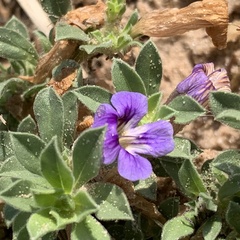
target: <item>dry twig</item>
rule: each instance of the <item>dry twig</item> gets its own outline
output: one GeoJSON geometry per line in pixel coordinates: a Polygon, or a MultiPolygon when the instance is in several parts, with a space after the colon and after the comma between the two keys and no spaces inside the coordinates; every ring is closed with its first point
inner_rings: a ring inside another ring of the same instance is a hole
{"type": "Polygon", "coordinates": [[[217,48],[222,49],[226,47],[227,38],[228,18],[228,6],[226,0],[204,0],[195,2],[184,8],[178,9],[177,8],[162,10],[158,10],[145,14],[133,28],[131,34],[134,37],[141,35],[146,35],[152,37],[168,37],[173,36],[184,33],[191,30],[195,30],[201,28],[206,28],[206,32],[212,39],[213,43],[217,48]]]}

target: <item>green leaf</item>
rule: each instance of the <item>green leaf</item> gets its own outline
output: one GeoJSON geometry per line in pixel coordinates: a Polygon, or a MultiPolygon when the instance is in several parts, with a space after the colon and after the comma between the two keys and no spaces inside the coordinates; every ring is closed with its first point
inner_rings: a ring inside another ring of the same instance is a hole
{"type": "Polygon", "coordinates": [[[56,93],[52,88],[48,87],[49,88],[42,89],[37,95],[34,102],[33,108],[39,131],[40,136],[45,142],[49,142],[53,137],[53,136],[57,136],[60,143],[60,146],[62,146],[63,132],[63,104],[62,100],[56,93]]]}
{"type": "Polygon", "coordinates": [[[140,180],[136,182],[134,182],[134,190],[139,194],[145,197],[146,198],[153,200],[153,201],[156,200],[157,194],[157,179],[155,175],[153,173],[150,177],[144,180],[140,180]]]}
{"type": "Polygon", "coordinates": [[[226,173],[230,176],[234,176],[232,175],[237,174],[240,172],[240,166],[239,162],[240,158],[240,151],[238,150],[227,150],[220,154],[213,160],[212,165],[216,168],[226,173]]]}
{"type": "Polygon", "coordinates": [[[9,29],[15,31],[23,36],[24,38],[29,39],[29,35],[28,34],[27,28],[19,19],[14,16],[12,16],[10,20],[6,23],[4,27],[9,29]]]}
{"type": "Polygon", "coordinates": [[[73,148],[73,172],[75,179],[75,188],[78,188],[88,181],[93,178],[98,174],[100,167],[103,154],[103,144],[105,133],[105,126],[100,128],[92,128],[87,130],[83,132],[75,142],[73,148]]]}
{"type": "Polygon", "coordinates": [[[32,45],[27,39],[17,32],[7,28],[0,27],[0,56],[4,58],[16,60],[25,60],[35,64],[37,63],[38,55],[36,51],[32,45]]]}
{"type": "Polygon", "coordinates": [[[44,82],[44,83],[31,86],[30,86],[22,93],[22,97],[25,99],[27,99],[27,100],[32,98],[35,97],[35,96],[41,89],[46,88],[46,82],[44,82]]]}
{"type": "Polygon", "coordinates": [[[219,197],[220,201],[226,201],[232,198],[237,195],[238,196],[240,196],[240,187],[239,189],[240,181],[240,174],[235,174],[226,181],[219,190],[218,195],[218,199],[219,197]]]}
{"type": "Polygon", "coordinates": [[[234,230],[232,231],[226,236],[226,240],[240,240],[239,234],[235,231],[234,230]]]}
{"type": "Polygon", "coordinates": [[[192,159],[200,153],[200,150],[190,141],[186,139],[178,137],[174,137],[175,145],[175,149],[169,154],[158,159],[159,162],[155,161],[152,161],[154,172],[160,176],[171,176],[177,185],[183,193],[185,192],[184,188],[181,185],[181,183],[179,179],[179,170],[183,164],[184,160],[188,159],[190,160],[192,159]],[[162,165],[163,169],[161,167],[162,165]],[[163,170],[164,168],[165,172],[163,170]],[[167,173],[168,175],[165,174],[167,173]]]}
{"type": "Polygon", "coordinates": [[[15,156],[14,155],[12,156],[7,159],[1,164],[1,168],[0,173],[2,173],[10,171],[19,171],[26,170],[19,162],[15,156]]]}
{"type": "Polygon", "coordinates": [[[211,92],[209,97],[211,109],[215,117],[215,119],[221,122],[234,128],[240,129],[240,123],[239,125],[240,119],[240,97],[238,94],[225,92],[219,92],[211,92]]]}
{"type": "Polygon", "coordinates": [[[41,170],[43,175],[46,179],[52,186],[56,188],[63,189],[66,193],[70,193],[72,189],[74,179],[71,171],[67,165],[64,161],[61,155],[61,153],[58,146],[56,137],[54,137],[42,152],[41,157],[41,170]]]}
{"type": "Polygon", "coordinates": [[[215,120],[223,123],[234,128],[239,129],[240,129],[240,110],[228,109],[229,110],[224,110],[224,111],[215,116],[215,120]]]}
{"type": "Polygon", "coordinates": [[[133,218],[129,204],[127,199],[122,189],[115,185],[114,185],[107,183],[97,183],[92,185],[91,186],[90,193],[91,195],[99,206],[99,210],[96,214],[97,218],[101,220],[133,220],[133,218]]]}
{"type": "Polygon", "coordinates": [[[159,120],[158,119],[158,112],[160,108],[160,104],[162,97],[162,93],[159,92],[152,95],[148,98],[148,112],[141,121],[142,124],[151,122],[159,120]]]}
{"type": "Polygon", "coordinates": [[[18,180],[13,183],[6,189],[5,190],[0,192],[0,198],[8,204],[17,209],[23,211],[28,212],[32,212],[32,207],[35,207],[31,192],[31,183],[27,181],[18,180]]]}
{"type": "Polygon", "coordinates": [[[73,226],[71,234],[71,240],[77,240],[81,239],[92,240],[110,240],[111,238],[107,231],[95,218],[90,215],[89,215],[82,221],[74,225],[73,226]]]}
{"type": "Polygon", "coordinates": [[[90,39],[87,34],[78,27],[77,26],[73,26],[63,22],[58,22],[56,25],[56,32],[55,41],[59,41],[61,40],[68,39],[82,41],[89,41],[90,39]]]}
{"type": "Polygon", "coordinates": [[[168,120],[175,115],[176,115],[176,111],[168,106],[164,105],[160,107],[160,109],[156,116],[156,119],[159,119],[168,120]]]}
{"type": "Polygon", "coordinates": [[[64,228],[68,225],[76,222],[76,214],[75,214],[71,211],[59,211],[51,210],[50,213],[55,219],[56,220],[56,224],[58,229],[64,228]]]}
{"type": "Polygon", "coordinates": [[[144,45],[140,52],[138,57],[136,61],[136,67],[135,67],[137,72],[143,81],[144,82],[147,93],[147,95],[150,95],[159,91],[159,88],[162,75],[162,63],[160,57],[158,53],[158,49],[152,41],[147,41],[144,45]]]}
{"type": "Polygon", "coordinates": [[[64,118],[63,138],[63,144],[69,148],[73,144],[75,137],[76,123],[78,116],[78,111],[77,106],[78,108],[77,101],[77,97],[71,92],[67,92],[62,96],[63,106],[64,112],[63,110],[64,118]]]}
{"type": "Polygon", "coordinates": [[[103,103],[110,103],[110,101],[112,94],[104,89],[100,87],[96,86],[84,86],[73,91],[73,92],[77,97],[79,101],[83,104],[90,110],[94,112],[96,112],[97,108],[103,103]]]}
{"type": "Polygon", "coordinates": [[[33,189],[32,191],[33,195],[35,201],[39,208],[40,207],[45,208],[49,207],[53,207],[54,206],[56,202],[60,197],[63,193],[63,191],[61,190],[51,189],[37,190],[33,189]]]}
{"type": "Polygon", "coordinates": [[[188,212],[182,216],[178,217],[176,217],[166,222],[163,227],[162,236],[161,240],[177,240],[181,239],[181,238],[192,234],[193,232],[194,234],[194,226],[192,226],[191,221],[193,218],[194,220],[194,213],[192,212],[188,212]]]}
{"type": "MultiPolygon", "coordinates": [[[[115,224],[110,224],[112,225],[107,228],[107,229],[112,238],[116,240],[121,240],[125,238],[125,232],[124,234],[125,229],[124,224],[123,226],[120,222],[119,224],[117,223],[113,223],[115,224]]],[[[140,238],[139,240],[141,240],[140,238]]]]}
{"type": "Polygon", "coordinates": [[[71,59],[64,59],[66,60],[62,60],[60,64],[55,67],[54,68],[52,71],[52,79],[53,77],[54,81],[61,82],[66,75],[65,71],[67,70],[67,74],[73,73],[77,71],[75,70],[78,70],[80,66],[75,60],[71,59]]]}
{"type": "Polygon", "coordinates": [[[136,11],[135,9],[132,13],[132,14],[128,20],[128,21],[124,28],[123,32],[128,33],[129,33],[130,29],[131,31],[132,26],[134,26],[137,22],[139,18],[138,13],[137,9],[136,11]]]}
{"type": "MultiPolygon", "coordinates": [[[[21,80],[17,78],[12,78],[5,81],[1,82],[0,83],[0,105],[4,105],[12,96],[13,94],[17,94],[21,92],[25,87],[27,87],[26,81],[21,80]]],[[[1,42],[0,44],[1,46],[1,42]]]]}
{"type": "Polygon", "coordinates": [[[200,204],[201,205],[205,206],[206,209],[213,212],[216,212],[218,208],[217,204],[219,204],[207,193],[203,193],[202,191],[199,195],[198,201],[200,204]]]}
{"type": "Polygon", "coordinates": [[[230,200],[226,214],[226,219],[229,225],[234,228],[234,230],[240,234],[240,205],[238,203],[231,201],[230,200]]]}
{"type": "MultiPolygon", "coordinates": [[[[22,228],[21,229],[18,233],[16,237],[16,239],[14,235],[13,239],[21,240],[25,240],[30,238],[27,230],[26,226],[22,228]]],[[[50,239],[49,237],[47,240],[50,239]]],[[[42,240],[44,240],[43,238],[42,240]]]]}
{"type": "Polygon", "coordinates": [[[194,158],[199,155],[202,151],[192,142],[189,140],[185,138],[179,137],[174,137],[175,147],[173,151],[166,156],[178,158],[188,159],[190,160],[194,158]]]}
{"type": "Polygon", "coordinates": [[[132,239],[142,240],[146,239],[143,234],[142,230],[139,225],[135,223],[137,222],[131,221],[126,221],[125,225],[124,226],[123,233],[124,231],[124,238],[122,239],[127,240],[134,240],[132,239]]]}
{"type": "Polygon", "coordinates": [[[181,183],[181,184],[185,191],[190,197],[193,195],[197,196],[202,192],[207,192],[207,191],[200,176],[190,160],[186,159],[181,167],[179,171],[179,179],[181,183]]]}
{"type": "Polygon", "coordinates": [[[45,11],[47,12],[53,22],[55,22],[57,17],[60,17],[66,14],[72,8],[70,0],[41,0],[40,2],[44,10],[45,11]]]}
{"type": "MultiPolygon", "coordinates": [[[[184,192],[184,190],[182,187],[180,182],[178,173],[184,161],[184,159],[182,158],[173,158],[166,156],[163,157],[159,159],[158,158],[159,164],[156,163],[158,162],[153,161],[153,166],[155,174],[157,174],[157,176],[163,176],[160,174],[158,174],[159,168],[158,164],[159,165],[160,164],[168,175],[163,175],[165,177],[170,176],[175,182],[182,192],[184,192]]],[[[162,173],[162,169],[160,169],[161,172],[159,173],[162,173]]]]}
{"type": "Polygon", "coordinates": [[[140,76],[135,72],[133,68],[132,68],[127,64],[123,61],[118,59],[114,59],[112,67],[112,79],[117,92],[120,91],[125,91],[138,92],[143,94],[146,95],[146,89],[142,80],[140,76]]]}
{"type": "Polygon", "coordinates": [[[160,105],[162,97],[162,93],[160,92],[159,92],[152,94],[148,99],[148,114],[152,114],[160,109],[160,105]]]}
{"type": "Polygon", "coordinates": [[[0,192],[5,190],[9,188],[9,185],[12,185],[14,181],[12,178],[8,177],[4,177],[0,178],[0,192]]]}
{"type": "Polygon", "coordinates": [[[221,112],[225,110],[232,109],[236,110],[240,110],[240,97],[238,94],[234,93],[225,92],[221,91],[214,91],[210,93],[210,99],[209,97],[211,109],[213,111],[214,115],[218,115],[221,112]]]}
{"type": "MultiPolygon", "coordinates": [[[[13,232],[13,239],[21,240],[25,240],[21,237],[23,237],[22,233],[21,233],[24,228],[26,228],[26,223],[28,219],[29,218],[31,213],[25,212],[21,212],[15,217],[12,228],[13,232]]],[[[26,231],[25,236],[28,237],[29,237],[26,231]]]]}
{"type": "Polygon", "coordinates": [[[29,219],[27,223],[27,229],[29,233],[30,237],[31,240],[37,240],[48,233],[51,232],[58,230],[55,219],[53,217],[50,213],[50,209],[46,208],[47,209],[42,209],[37,212],[32,214],[29,219]]]}
{"type": "Polygon", "coordinates": [[[4,217],[4,221],[5,221],[7,227],[9,228],[12,224],[17,215],[21,212],[20,211],[10,206],[11,205],[4,204],[3,213],[4,217]]]}
{"type": "Polygon", "coordinates": [[[168,219],[170,219],[177,216],[179,212],[180,199],[177,197],[171,197],[173,198],[169,198],[160,203],[159,207],[159,211],[168,219]]]}
{"type": "Polygon", "coordinates": [[[11,135],[11,139],[15,155],[19,162],[29,171],[35,174],[40,175],[41,175],[40,165],[40,161],[39,157],[41,153],[41,152],[45,146],[45,144],[40,138],[35,135],[27,133],[12,133],[11,135]]]}
{"type": "Polygon", "coordinates": [[[13,150],[11,141],[10,136],[10,132],[8,132],[0,131],[0,163],[11,156],[14,155],[14,151],[13,150]]]}
{"type": "Polygon", "coordinates": [[[28,133],[37,134],[37,126],[34,120],[31,116],[32,115],[29,115],[23,119],[19,124],[18,128],[17,129],[18,132],[24,132],[28,133]]]}
{"type": "Polygon", "coordinates": [[[86,216],[96,212],[98,210],[98,206],[91,196],[88,193],[88,192],[81,190],[80,189],[74,197],[73,198],[75,204],[76,222],[81,222],[86,216]]]}
{"type": "Polygon", "coordinates": [[[36,35],[36,36],[39,42],[41,47],[41,51],[44,53],[46,53],[50,51],[52,47],[52,45],[48,38],[49,37],[44,36],[46,35],[40,31],[35,30],[35,31],[32,32],[36,35]]]}
{"type": "Polygon", "coordinates": [[[217,215],[214,215],[205,222],[203,226],[203,234],[204,240],[211,240],[216,239],[221,230],[222,226],[221,218],[217,215]]]}
{"type": "MultiPolygon", "coordinates": [[[[11,156],[10,158],[5,161],[4,162],[1,167],[0,174],[1,177],[18,179],[23,180],[27,180],[37,185],[41,185],[45,187],[48,186],[48,182],[46,182],[46,180],[40,176],[32,173],[25,169],[19,162],[15,156],[11,156]]],[[[1,187],[3,187],[5,185],[2,183],[1,187]]],[[[8,187],[8,183],[6,186],[8,187]]]]}
{"type": "Polygon", "coordinates": [[[112,41],[106,41],[108,42],[99,43],[101,44],[89,45],[82,45],[78,48],[83,51],[84,51],[89,55],[95,53],[104,53],[108,52],[108,48],[109,49],[113,46],[112,41]]]}
{"type": "Polygon", "coordinates": [[[205,109],[196,101],[193,98],[186,95],[182,95],[178,96],[171,101],[168,106],[175,110],[176,111],[175,118],[174,122],[176,123],[183,124],[187,123],[194,120],[194,119],[205,114],[205,109]]]}

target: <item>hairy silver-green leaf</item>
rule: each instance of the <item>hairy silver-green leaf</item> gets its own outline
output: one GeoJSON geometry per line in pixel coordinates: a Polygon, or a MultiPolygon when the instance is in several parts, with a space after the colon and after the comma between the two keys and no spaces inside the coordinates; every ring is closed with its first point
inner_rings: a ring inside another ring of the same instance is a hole
{"type": "Polygon", "coordinates": [[[209,99],[210,101],[210,107],[214,115],[216,120],[228,125],[234,128],[239,129],[240,129],[240,123],[239,125],[240,119],[240,98],[239,94],[226,92],[222,92],[218,91],[220,92],[212,92],[209,99]]]}
{"type": "Polygon", "coordinates": [[[69,147],[73,144],[75,137],[76,126],[76,122],[78,117],[78,111],[77,107],[78,107],[77,101],[77,97],[71,92],[66,92],[62,97],[63,104],[64,110],[63,112],[64,116],[63,138],[63,142],[65,146],[69,147]]]}
{"type": "Polygon", "coordinates": [[[143,82],[141,78],[135,70],[126,63],[123,61],[118,59],[114,59],[112,67],[112,79],[117,92],[120,91],[125,91],[138,92],[143,94],[146,95],[146,89],[143,82]]]}
{"type": "Polygon", "coordinates": [[[40,166],[40,161],[39,157],[41,153],[41,152],[45,146],[45,144],[40,138],[35,135],[27,133],[12,133],[11,136],[11,140],[13,145],[13,149],[15,153],[15,155],[19,162],[29,171],[35,174],[40,175],[41,175],[40,166]]]}
{"type": "Polygon", "coordinates": [[[70,193],[72,189],[74,179],[72,173],[70,169],[67,165],[65,161],[64,161],[59,148],[58,145],[56,137],[54,137],[45,148],[42,152],[41,157],[40,155],[41,161],[41,170],[43,175],[50,184],[55,188],[63,189],[65,193],[70,193]]]}
{"type": "Polygon", "coordinates": [[[32,212],[32,207],[36,207],[31,193],[31,188],[32,184],[28,181],[27,181],[18,180],[13,183],[6,189],[0,192],[0,199],[4,200],[4,202],[19,210],[27,212],[32,212]]]}
{"type": "Polygon", "coordinates": [[[25,132],[35,134],[37,134],[37,127],[36,123],[32,117],[30,116],[32,115],[29,115],[23,119],[19,124],[17,131],[20,132],[25,132]]]}
{"type": "Polygon", "coordinates": [[[101,220],[132,220],[133,218],[132,213],[127,199],[122,189],[115,185],[114,185],[107,183],[97,183],[93,185],[92,184],[90,191],[91,197],[92,195],[94,199],[99,206],[99,210],[96,214],[97,218],[101,220]]]}
{"type": "Polygon", "coordinates": [[[179,171],[179,179],[183,188],[184,188],[185,192],[189,194],[190,198],[193,195],[197,196],[202,192],[207,192],[202,180],[196,169],[190,160],[186,159],[181,167],[179,171]]]}
{"type": "Polygon", "coordinates": [[[37,240],[48,233],[51,232],[58,230],[56,222],[52,215],[50,213],[50,209],[46,208],[44,209],[42,209],[31,215],[27,223],[27,229],[31,238],[31,240],[37,240]]]}
{"type": "Polygon", "coordinates": [[[56,24],[56,32],[55,41],[59,41],[61,40],[68,39],[82,41],[89,41],[89,38],[87,34],[79,28],[80,27],[70,25],[66,23],[60,22],[56,24]]]}
{"type": "Polygon", "coordinates": [[[40,2],[43,8],[48,14],[50,18],[53,22],[56,22],[58,18],[66,14],[72,8],[70,0],[40,0],[40,2]]]}
{"type": "Polygon", "coordinates": [[[47,142],[51,141],[54,136],[57,136],[59,142],[62,146],[63,134],[63,126],[64,122],[63,117],[63,104],[62,100],[52,88],[48,87],[41,90],[37,95],[34,102],[33,108],[39,131],[40,137],[46,142],[47,142]]]}
{"type": "Polygon", "coordinates": [[[182,238],[183,237],[190,235],[194,232],[194,225],[193,227],[191,221],[194,221],[194,217],[195,217],[193,212],[187,212],[187,213],[181,216],[176,217],[166,222],[163,227],[162,236],[161,240],[178,240],[182,238]]]}
{"type": "Polygon", "coordinates": [[[105,134],[105,130],[104,126],[99,128],[92,128],[85,131],[81,134],[75,142],[73,146],[73,172],[75,179],[75,189],[81,186],[88,181],[97,175],[100,168],[102,156],[103,156],[103,143],[105,134]]]}
{"type": "Polygon", "coordinates": [[[23,36],[24,38],[29,39],[29,36],[27,28],[19,19],[14,16],[12,16],[10,20],[6,23],[4,27],[12,30],[17,32],[23,36]]]}
{"type": "Polygon", "coordinates": [[[85,86],[80,88],[79,88],[72,92],[77,96],[77,97],[79,101],[83,104],[90,110],[94,112],[96,112],[97,108],[99,107],[101,103],[110,103],[110,99],[112,95],[111,93],[100,87],[96,86],[85,86]]]}
{"type": "Polygon", "coordinates": [[[144,45],[140,52],[138,57],[136,61],[136,70],[139,75],[143,81],[144,82],[147,93],[147,95],[150,95],[159,91],[160,81],[161,83],[162,71],[162,63],[160,57],[158,53],[158,49],[152,41],[147,41],[144,45]]]}
{"type": "Polygon", "coordinates": [[[212,165],[216,168],[226,173],[230,176],[234,176],[232,175],[237,174],[240,172],[240,167],[239,163],[240,157],[240,151],[238,150],[226,150],[220,154],[213,160],[212,165]]]}
{"type": "Polygon", "coordinates": [[[4,58],[16,60],[25,60],[29,61],[34,64],[36,64],[37,63],[38,55],[34,47],[33,46],[27,39],[17,32],[7,28],[0,27],[0,56],[4,58]]]}
{"type": "Polygon", "coordinates": [[[78,223],[73,225],[72,231],[71,234],[71,240],[87,239],[90,240],[110,240],[111,238],[106,229],[102,226],[100,222],[98,222],[95,218],[90,215],[85,218],[85,219],[78,223]]]}
{"type": "Polygon", "coordinates": [[[169,104],[168,106],[175,110],[175,117],[174,122],[181,124],[184,124],[194,120],[194,119],[205,114],[205,109],[196,101],[193,98],[186,95],[180,95],[172,100],[169,104]]]}

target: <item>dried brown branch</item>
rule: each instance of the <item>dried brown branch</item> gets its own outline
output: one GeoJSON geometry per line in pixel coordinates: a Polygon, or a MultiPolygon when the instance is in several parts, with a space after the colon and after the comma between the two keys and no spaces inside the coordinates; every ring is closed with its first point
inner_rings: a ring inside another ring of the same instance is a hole
{"type": "MultiPolygon", "coordinates": [[[[33,81],[35,83],[40,83],[44,81],[47,77],[51,77],[52,69],[65,59],[73,59],[76,55],[81,42],[77,41],[67,40],[62,40],[56,42],[51,50],[45,55],[41,58],[37,66],[33,81]]],[[[100,28],[104,22],[104,17],[106,5],[101,1],[97,1],[99,2],[95,5],[86,6],[69,12],[64,16],[62,20],[72,25],[82,28],[83,30],[87,30],[90,27],[94,29],[100,28]]],[[[83,56],[81,58],[83,59],[87,56],[83,56]]]]}
{"type": "Polygon", "coordinates": [[[179,9],[175,8],[171,9],[153,11],[150,13],[145,14],[133,28],[131,34],[134,37],[141,35],[146,35],[152,37],[168,37],[173,36],[184,33],[191,30],[195,30],[201,28],[206,28],[207,33],[212,39],[213,43],[217,48],[221,49],[226,47],[227,38],[228,18],[228,5],[226,0],[204,0],[195,2],[184,8],[179,9]]]}

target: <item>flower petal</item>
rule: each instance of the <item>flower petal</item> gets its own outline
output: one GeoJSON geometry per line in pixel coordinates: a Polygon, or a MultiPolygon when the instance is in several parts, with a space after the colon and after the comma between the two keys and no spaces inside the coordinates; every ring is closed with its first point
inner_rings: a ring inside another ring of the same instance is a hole
{"type": "Polygon", "coordinates": [[[227,75],[227,71],[224,69],[222,68],[215,71],[209,75],[209,81],[211,81],[214,87],[214,90],[219,91],[226,91],[231,92],[230,83],[230,81],[227,75]]]}
{"type": "Polygon", "coordinates": [[[97,110],[94,117],[94,123],[92,127],[97,127],[107,125],[107,130],[105,136],[104,144],[103,149],[103,163],[106,164],[110,164],[116,160],[121,147],[120,147],[118,139],[118,135],[117,128],[118,118],[116,110],[109,104],[101,104],[97,110]]]}
{"type": "Polygon", "coordinates": [[[142,94],[134,92],[129,92],[124,91],[116,93],[112,96],[111,101],[111,102],[113,106],[116,110],[118,114],[119,120],[124,122],[125,126],[125,129],[131,128],[135,127],[147,112],[148,106],[148,104],[147,97],[142,94]]]}
{"type": "Polygon", "coordinates": [[[103,149],[104,156],[103,157],[103,163],[106,164],[110,164],[116,160],[118,156],[119,152],[121,148],[120,144],[119,146],[118,134],[116,129],[114,130],[113,126],[107,130],[105,137],[103,149]]]}
{"type": "Polygon", "coordinates": [[[142,157],[138,155],[133,155],[123,149],[121,149],[119,154],[118,163],[118,171],[121,176],[131,181],[135,181],[148,178],[151,174],[152,172],[152,168],[151,164],[147,159],[142,157]]]}
{"type": "Polygon", "coordinates": [[[211,71],[209,70],[213,68],[212,67],[211,63],[209,66],[206,64],[199,64],[194,67],[192,72],[191,75],[186,78],[186,79],[179,83],[176,89],[178,93],[182,94],[186,94],[192,97],[201,104],[203,104],[208,98],[208,94],[210,90],[214,90],[214,88],[212,82],[211,82],[206,74],[206,71],[211,71]]]}
{"type": "MultiPolygon", "coordinates": [[[[169,153],[174,149],[173,130],[172,126],[169,122],[162,120],[159,121],[147,124],[137,127],[134,129],[129,129],[126,133],[126,137],[130,137],[134,140],[126,147],[126,151],[127,151],[133,154],[142,154],[149,155],[154,157],[158,157],[163,156],[169,153]]],[[[120,141],[121,143],[121,138],[120,141]]]]}
{"type": "Polygon", "coordinates": [[[98,108],[95,114],[94,118],[94,122],[92,126],[93,127],[98,127],[103,126],[107,124],[116,124],[117,126],[118,118],[117,113],[115,109],[109,104],[101,104],[98,108]]]}

